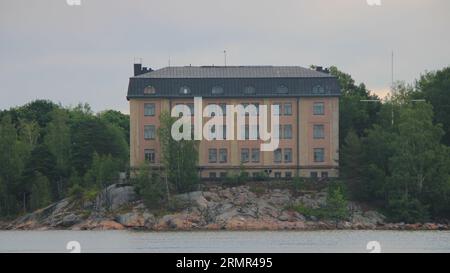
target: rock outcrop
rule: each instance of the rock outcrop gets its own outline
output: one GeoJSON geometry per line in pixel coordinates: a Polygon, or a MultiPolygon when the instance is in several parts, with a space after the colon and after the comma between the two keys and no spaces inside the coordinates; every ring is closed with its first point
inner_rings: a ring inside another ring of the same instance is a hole
{"type": "Polygon", "coordinates": [[[301,204],[305,207],[313,209],[324,207],[326,203],[327,195],[326,191],[295,194],[287,189],[266,189],[262,192],[254,190],[248,186],[242,186],[229,188],[213,187],[206,190],[172,196],[179,209],[166,212],[149,210],[138,198],[132,186],[125,184],[117,184],[108,187],[97,196],[95,200],[82,202],[78,200],[66,199],[34,212],[23,216],[7,225],[6,229],[63,229],[86,230],[113,230],[132,229],[161,231],[162,230],[286,230],[349,229],[394,229],[398,230],[421,229],[433,230],[448,229],[448,225],[426,224],[409,225],[385,223],[386,219],[383,215],[375,211],[362,209],[358,204],[350,203],[349,208],[351,215],[348,220],[340,222],[321,220],[313,216],[306,216],[293,209],[294,205],[301,204]]]}

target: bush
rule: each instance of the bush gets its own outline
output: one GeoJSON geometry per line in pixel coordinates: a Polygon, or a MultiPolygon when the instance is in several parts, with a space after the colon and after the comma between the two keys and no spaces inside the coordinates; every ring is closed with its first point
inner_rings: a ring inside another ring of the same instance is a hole
{"type": "Polygon", "coordinates": [[[269,180],[269,176],[266,172],[262,171],[261,172],[257,172],[255,175],[254,180],[259,181],[267,181],[269,180]]]}
{"type": "Polygon", "coordinates": [[[69,197],[73,197],[72,198],[81,200],[83,198],[84,194],[84,190],[79,184],[75,184],[70,188],[68,193],[69,197]]]}
{"type": "Polygon", "coordinates": [[[149,208],[155,209],[156,208],[160,209],[164,205],[166,200],[165,195],[165,187],[161,177],[160,177],[159,173],[153,172],[149,168],[142,166],[139,171],[138,175],[134,181],[136,192],[143,200],[145,205],[149,208]]]}
{"type": "Polygon", "coordinates": [[[389,220],[393,222],[401,222],[412,223],[423,222],[427,221],[429,217],[428,212],[428,207],[423,205],[419,200],[415,199],[409,199],[404,197],[404,198],[390,200],[389,205],[388,212],[389,220]]]}
{"type": "Polygon", "coordinates": [[[292,182],[292,187],[293,185],[294,190],[298,192],[306,189],[306,182],[304,178],[299,177],[295,177],[292,182]]]}
{"type": "Polygon", "coordinates": [[[339,187],[330,187],[328,191],[327,200],[327,206],[326,206],[328,217],[333,220],[337,221],[346,219],[349,215],[347,199],[345,197],[341,188],[339,187]]]}

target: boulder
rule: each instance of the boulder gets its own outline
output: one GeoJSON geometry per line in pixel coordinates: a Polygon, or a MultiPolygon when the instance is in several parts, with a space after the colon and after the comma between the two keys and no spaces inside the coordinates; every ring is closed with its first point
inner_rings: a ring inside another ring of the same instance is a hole
{"type": "Polygon", "coordinates": [[[203,192],[199,191],[195,191],[197,192],[192,192],[181,194],[176,195],[175,194],[174,199],[184,203],[186,203],[192,206],[196,206],[202,209],[206,209],[208,206],[208,202],[203,195],[203,192]]]}
{"type": "Polygon", "coordinates": [[[69,227],[74,225],[80,222],[81,218],[73,213],[70,214],[63,217],[60,225],[64,227],[69,227]]]}
{"type": "Polygon", "coordinates": [[[96,208],[99,210],[109,209],[110,210],[115,210],[119,208],[124,205],[128,204],[137,200],[137,195],[133,186],[126,184],[114,184],[109,186],[105,189],[97,196],[96,203],[96,208]]]}
{"type": "Polygon", "coordinates": [[[155,217],[151,214],[146,212],[142,213],[138,212],[129,212],[131,213],[127,213],[116,216],[115,220],[119,223],[126,227],[131,228],[152,228],[155,223],[155,217]]]}

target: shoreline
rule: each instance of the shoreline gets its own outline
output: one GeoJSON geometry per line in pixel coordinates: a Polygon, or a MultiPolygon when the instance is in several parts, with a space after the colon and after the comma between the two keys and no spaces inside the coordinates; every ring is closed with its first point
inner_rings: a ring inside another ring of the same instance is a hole
{"type": "Polygon", "coordinates": [[[367,209],[365,205],[352,202],[348,204],[350,215],[344,220],[337,221],[302,213],[294,207],[298,204],[313,209],[322,207],[326,205],[327,195],[326,191],[298,194],[287,189],[265,189],[263,193],[252,191],[250,186],[240,186],[228,188],[217,187],[173,196],[177,202],[177,207],[170,210],[150,210],[136,194],[133,186],[116,184],[110,186],[104,190],[93,200],[86,200],[82,201],[71,198],[67,198],[31,213],[26,214],[14,220],[8,221],[0,221],[0,230],[73,230],[77,231],[88,230],[125,230],[149,232],[168,231],[289,231],[338,231],[342,230],[393,231],[441,231],[450,230],[450,222],[438,223],[431,222],[410,224],[404,223],[388,223],[385,216],[374,210],[367,209]]]}

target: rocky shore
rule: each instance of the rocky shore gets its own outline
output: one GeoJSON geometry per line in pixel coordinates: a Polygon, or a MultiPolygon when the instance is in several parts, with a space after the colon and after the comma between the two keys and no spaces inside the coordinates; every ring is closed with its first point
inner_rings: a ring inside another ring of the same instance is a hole
{"type": "Polygon", "coordinates": [[[37,211],[25,215],[9,223],[0,223],[0,229],[15,230],[48,230],[57,229],[80,230],[119,230],[128,229],[152,231],[225,230],[329,230],[334,229],[377,230],[449,230],[450,226],[446,224],[438,224],[430,223],[420,224],[386,223],[386,218],[381,214],[375,211],[362,209],[360,205],[355,203],[348,203],[352,215],[348,220],[340,222],[321,220],[303,215],[292,209],[293,205],[300,204],[309,208],[318,208],[325,205],[327,195],[326,191],[294,194],[289,189],[260,189],[256,190],[248,186],[242,186],[229,188],[211,187],[206,190],[177,195],[173,197],[177,204],[177,209],[170,211],[157,211],[149,210],[137,196],[132,185],[118,184],[108,187],[97,196],[95,200],[85,201],[65,199],[37,211]]]}

